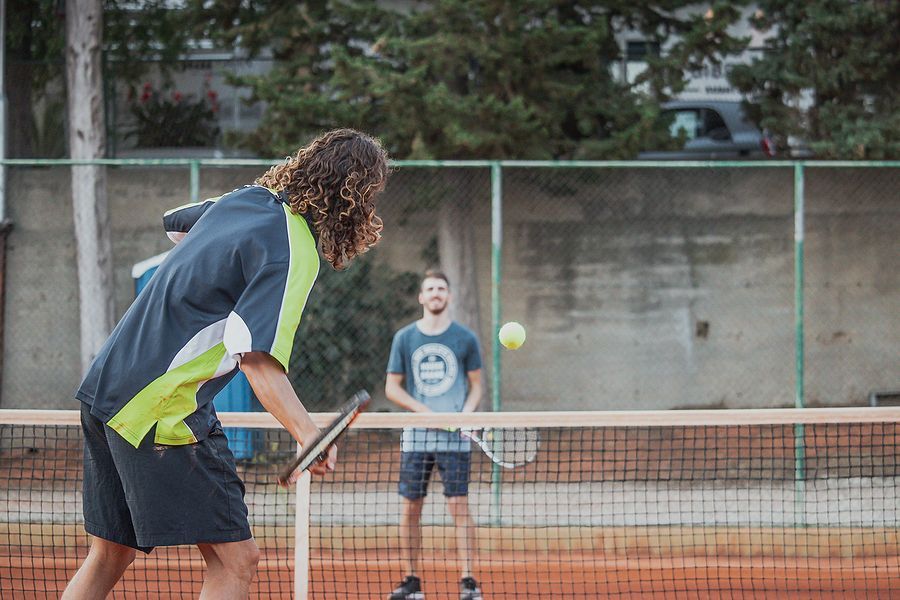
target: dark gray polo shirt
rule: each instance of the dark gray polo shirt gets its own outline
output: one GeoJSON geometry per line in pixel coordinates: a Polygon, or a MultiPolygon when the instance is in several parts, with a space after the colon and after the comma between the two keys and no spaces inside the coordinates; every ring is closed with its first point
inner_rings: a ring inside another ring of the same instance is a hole
{"type": "Polygon", "coordinates": [[[75,396],[91,406],[91,411],[136,447],[156,424],[155,443],[171,445],[189,444],[205,438],[215,418],[212,400],[236,373],[241,354],[253,351],[269,352],[287,371],[295,334],[307,299],[320,268],[315,239],[303,216],[294,214],[278,194],[261,186],[246,186],[223,196],[171,210],[163,217],[168,236],[180,242],[165,259],[101,348],[75,396]]]}

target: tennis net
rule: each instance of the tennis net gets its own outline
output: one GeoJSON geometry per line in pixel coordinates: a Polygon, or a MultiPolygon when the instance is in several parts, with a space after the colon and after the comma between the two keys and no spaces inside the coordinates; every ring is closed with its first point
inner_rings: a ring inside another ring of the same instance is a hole
{"type": "MultiPolygon", "coordinates": [[[[416,568],[427,598],[458,598],[467,545],[469,568],[486,598],[760,598],[888,598],[900,588],[900,408],[794,410],[495,413],[456,415],[363,414],[341,442],[337,472],[285,491],[273,484],[276,472],[296,448],[270,416],[263,414],[220,414],[232,438],[250,450],[237,453],[255,536],[263,552],[252,594],[260,598],[386,598],[406,574],[410,525],[418,521],[422,539],[416,568]],[[401,431],[412,426],[431,432],[461,427],[529,428],[540,442],[534,461],[515,468],[501,468],[474,444],[466,500],[472,521],[471,538],[465,537],[459,499],[448,501],[443,492],[462,493],[446,463],[439,459],[418,519],[402,520],[405,502],[398,493],[401,431]]],[[[0,598],[56,598],[86,554],[89,542],[81,526],[81,441],[76,411],[0,411],[0,598]]],[[[176,546],[139,557],[112,594],[116,598],[197,596],[202,583],[203,561],[195,549],[176,546]]]]}

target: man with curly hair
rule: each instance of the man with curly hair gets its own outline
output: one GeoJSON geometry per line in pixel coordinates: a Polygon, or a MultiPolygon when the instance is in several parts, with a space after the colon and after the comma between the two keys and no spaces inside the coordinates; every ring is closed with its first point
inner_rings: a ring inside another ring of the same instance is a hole
{"type": "MultiPolygon", "coordinates": [[[[355,130],[341,129],[324,134],[249,185],[216,198],[170,210],[163,219],[167,234],[176,244],[100,350],[76,394],[81,403],[84,438],[84,528],[93,537],[89,554],[63,594],[64,599],[105,598],[137,555],[136,550],[149,552],[156,546],[196,544],[209,566],[201,598],[247,598],[260,553],[250,531],[244,488],[211,401],[240,368],[261,402],[299,443],[314,438],[319,432],[294,392],[286,375],[296,329],[320,267],[317,249],[336,270],[378,243],[383,222],[375,213],[375,200],[385,185],[389,170],[387,154],[376,140],[355,130]]],[[[336,452],[333,448],[326,460],[312,469],[318,475],[334,469],[336,452]]]]}

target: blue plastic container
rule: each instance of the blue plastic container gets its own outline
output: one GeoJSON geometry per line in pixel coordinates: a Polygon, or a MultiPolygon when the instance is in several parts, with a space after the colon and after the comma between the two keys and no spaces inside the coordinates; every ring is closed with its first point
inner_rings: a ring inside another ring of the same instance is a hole
{"type": "MultiPolygon", "coordinates": [[[[228,385],[219,392],[213,400],[217,411],[226,412],[259,412],[263,408],[254,395],[246,377],[242,372],[238,372],[228,385]]],[[[229,441],[229,446],[236,459],[247,460],[252,459],[254,455],[254,449],[258,443],[259,437],[259,432],[251,429],[243,428],[226,428],[225,431],[229,441]]],[[[136,296],[147,284],[156,270],[168,253],[163,253],[133,265],[132,274],[135,284],[136,296]]]]}

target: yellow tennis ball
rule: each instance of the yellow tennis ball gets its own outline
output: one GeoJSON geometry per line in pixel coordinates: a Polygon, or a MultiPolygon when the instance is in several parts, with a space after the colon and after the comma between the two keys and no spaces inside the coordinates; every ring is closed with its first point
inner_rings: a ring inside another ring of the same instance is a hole
{"type": "Polygon", "coordinates": [[[523,345],[526,337],[526,333],[524,327],[520,324],[516,322],[508,322],[501,327],[499,331],[499,340],[502,345],[509,349],[514,350],[523,345]]]}

